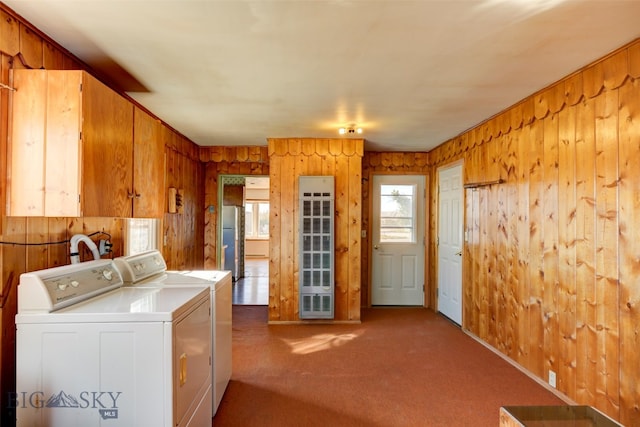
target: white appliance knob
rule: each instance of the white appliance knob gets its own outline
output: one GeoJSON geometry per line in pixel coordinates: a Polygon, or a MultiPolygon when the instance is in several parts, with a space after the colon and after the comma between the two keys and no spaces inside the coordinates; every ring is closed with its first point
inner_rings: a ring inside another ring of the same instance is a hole
{"type": "Polygon", "coordinates": [[[67,284],[63,283],[59,283],[57,286],[57,287],[59,290],[63,291],[67,288],[67,284]]]}
{"type": "Polygon", "coordinates": [[[160,264],[161,266],[161,262],[159,258],[158,257],[154,257],[155,264],[159,266],[160,264]]]}
{"type": "Polygon", "coordinates": [[[110,270],[107,269],[103,270],[102,274],[104,278],[110,281],[113,277],[113,272],[110,270]]]}
{"type": "Polygon", "coordinates": [[[72,280],[70,283],[72,287],[77,288],[79,286],[79,282],[76,280],[72,280]]]}

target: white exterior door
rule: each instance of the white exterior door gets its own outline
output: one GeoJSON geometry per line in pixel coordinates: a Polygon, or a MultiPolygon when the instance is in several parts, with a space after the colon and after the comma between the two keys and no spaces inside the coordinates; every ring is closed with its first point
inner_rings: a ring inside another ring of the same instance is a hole
{"type": "Polygon", "coordinates": [[[460,325],[462,321],[462,266],[463,232],[463,201],[462,164],[438,170],[439,195],[438,224],[438,311],[460,325]]]}
{"type": "Polygon", "coordinates": [[[402,176],[374,175],[373,180],[372,253],[372,305],[424,305],[424,230],[425,176],[402,176]]]}

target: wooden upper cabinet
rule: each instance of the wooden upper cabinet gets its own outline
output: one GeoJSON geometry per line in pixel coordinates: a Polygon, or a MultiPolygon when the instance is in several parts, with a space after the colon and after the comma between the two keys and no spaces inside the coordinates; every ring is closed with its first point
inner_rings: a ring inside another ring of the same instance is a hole
{"type": "Polygon", "coordinates": [[[133,155],[134,173],[133,186],[134,190],[133,207],[133,216],[138,217],[161,217],[164,211],[165,189],[165,159],[164,144],[162,136],[163,128],[162,124],[144,111],[135,106],[134,111],[134,136],[133,155]]]}
{"type": "Polygon", "coordinates": [[[81,72],[83,77],[82,96],[83,101],[82,108],[83,121],[82,130],[83,157],[82,162],[82,216],[132,217],[133,181],[133,104],[85,72],[81,72]]]}
{"type": "Polygon", "coordinates": [[[12,93],[12,106],[11,139],[9,147],[10,159],[8,184],[9,188],[9,205],[8,214],[18,216],[80,216],[80,161],[81,155],[80,126],[82,119],[80,112],[82,75],[78,74],[59,73],[42,70],[12,70],[13,84],[18,90],[12,93]]]}
{"type": "Polygon", "coordinates": [[[17,90],[12,92],[13,100],[10,152],[11,159],[9,183],[9,215],[66,217],[93,216],[116,217],[158,217],[162,215],[164,195],[164,151],[160,133],[161,125],[145,112],[136,108],[134,129],[134,105],[84,71],[70,70],[13,70],[13,85],[17,90]]]}

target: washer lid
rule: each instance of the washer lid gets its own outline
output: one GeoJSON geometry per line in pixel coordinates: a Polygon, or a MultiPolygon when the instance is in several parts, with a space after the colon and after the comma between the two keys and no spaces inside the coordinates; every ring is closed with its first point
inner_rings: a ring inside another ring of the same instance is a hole
{"type": "Polygon", "coordinates": [[[171,322],[179,319],[198,303],[210,298],[210,289],[206,286],[181,286],[177,287],[122,287],[84,302],[47,314],[18,315],[15,323],[94,323],[117,322],[171,322]]]}

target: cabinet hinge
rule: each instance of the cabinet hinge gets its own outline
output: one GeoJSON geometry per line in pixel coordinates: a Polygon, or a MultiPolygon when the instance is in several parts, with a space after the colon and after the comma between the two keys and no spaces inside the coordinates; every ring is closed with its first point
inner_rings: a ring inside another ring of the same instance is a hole
{"type": "Polygon", "coordinates": [[[82,92],[83,88],[83,86],[81,82],[79,86],[79,91],[82,92]]]}
{"type": "Polygon", "coordinates": [[[81,142],[82,138],[82,133],[80,130],[79,135],[79,139],[81,142]]]}

